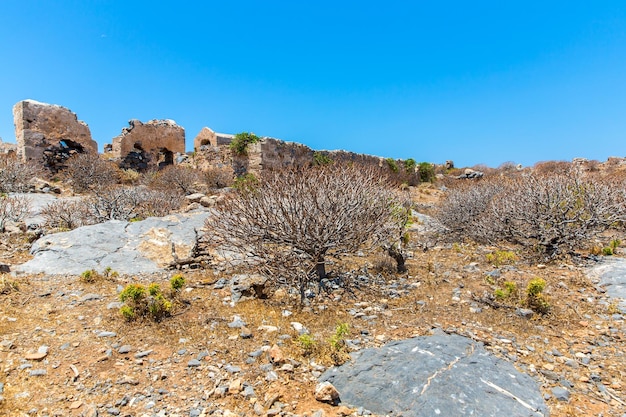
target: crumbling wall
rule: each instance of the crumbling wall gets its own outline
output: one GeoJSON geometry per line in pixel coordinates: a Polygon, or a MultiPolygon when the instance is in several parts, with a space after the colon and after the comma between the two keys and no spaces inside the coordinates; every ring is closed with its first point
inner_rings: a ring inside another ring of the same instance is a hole
{"type": "Polygon", "coordinates": [[[290,167],[312,166],[315,162],[315,154],[319,153],[334,161],[341,163],[352,163],[361,166],[381,167],[387,168],[383,158],[339,150],[340,151],[315,151],[305,145],[293,142],[288,142],[273,138],[265,137],[255,144],[249,144],[244,155],[235,155],[228,146],[231,142],[234,135],[218,134],[205,126],[194,140],[196,166],[200,169],[205,170],[216,168],[231,167],[235,175],[240,176],[250,172],[257,175],[264,171],[273,170],[278,170],[290,167]]]}
{"type": "Polygon", "coordinates": [[[61,106],[43,103],[32,100],[19,101],[13,108],[13,112],[18,156],[22,161],[32,161],[36,163],[40,163],[45,167],[55,172],[63,168],[66,160],[71,156],[77,153],[98,153],[97,143],[92,139],[89,128],[85,122],[77,120],[77,115],[66,108],[61,106]]]}
{"type": "Polygon", "coordinates": [[[118,159],[121,168],[142,171],[152,168],[161,168],[174,163],[174,155],[178,153],[185,154],[185,129],[172,120],[151,120],[146,123],[133,119],[129,121],[129,126],[122,129],[122,133],[113,139],[112,148],[113,157],[118,159]]]}
{"type": "Polygon", "coordinates": [[[17,153],[17,145],[15,144],[3,142],[2,138],[0,138],[0,155],[16,155],[17,153]]]}

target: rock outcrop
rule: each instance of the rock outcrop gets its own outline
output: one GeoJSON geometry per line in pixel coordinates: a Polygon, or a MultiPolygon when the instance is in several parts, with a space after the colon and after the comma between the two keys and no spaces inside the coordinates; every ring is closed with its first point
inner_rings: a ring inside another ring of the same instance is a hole
{"type": "Polygon", "coordinates": [[[43,273],[52,275],[65,274],[79,274],[86,270],[93,269],[102,273],[107,266],[122,274],[152,273],[161,271],[173,261],[172,244],[179,258],[187,257],[195,242],[195,232],[203,227],[204,221],[209,214],[203,210],[181,214],[174,214],[160,218],[155,217],[137,222],[128,222],[113,220],[104,223],[77,228],[71,231],[46,235],[35,242],[30,250],[34,258],[14,269],[18,272],[30,274],[43,273]]]}
{"type": "Polygon", "coordinates": [[[123,128],[121,134],[113,139],[112,148],[113,156],[119,159],[121,168],[128,168],[142,171],[149,168],[162,167],[173,164],[175,153],[185,153],[185,129],[172,120],[150,120],[147,124],[133,118],[129,123],[129,127],[123,128]]]}
{"type": "Polygon", "coordinates": [[[380,415],[394,414],[409,417],[420,417],[440,415],[461,416],[498,416],[507,417],[548,416],[549,412],[540,392],[538,383],[529,376],[516,370],[512,364],[487,352],[481,344],[465,337],[438,332],[432,336],[426,336],[392,342],[379,349],[369,348],[354,353],[352,361],[336,368],[332,368],[321,376],[321,381],[328,381],[337,389],[341,403],[363,408],[380,415]]]}
{"type": "Polygon", "coordinates": [[[92,138],[89,128],[85,122],[77,120],[77,115],[65,107],[43,103],[32,100],[19,101],[14,107],[13,111],[18,157],[25,161],[31,161],[42,164],[53,171],[57,171],[62,168],[65,161],[75,153],[98,153],[97,143],[92,138]]]}

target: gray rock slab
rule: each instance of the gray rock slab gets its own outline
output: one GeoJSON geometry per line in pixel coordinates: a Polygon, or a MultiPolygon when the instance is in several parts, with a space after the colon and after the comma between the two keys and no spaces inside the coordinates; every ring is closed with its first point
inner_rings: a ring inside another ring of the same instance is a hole
{"type": "Polygon", "coordinates": [[[77,201],[83,198],[78,196],[66,197],[59,197],[51,194],[29,193],[11,193],[10,196],[22,196],[28,198],[30,201],[31,209],[24,221],[27,226],[30,226],[43,224],[44,220],[40,213],[43,208],[50,204],[59,200],[77,201]]]}
{"type": "Polygon", "coordinates": [[[344,365],[330,369],[320,376],[320,381],[330,381],[339,391],[341,403],[357,408],[362,407],[378,414],[390,414],[408,417],[422,417],[439,415],[511,417],[548,416],[549,412],[536,381],[529,376],[520,372],[510,363],[487,352],[481,344],[465,337],[439,332],[432,336],[424,336],[390,343],[380,348],[366,349],[352,354],[352,360],[344,365]]]}
{"type": "Polygon", "coordinates": [[[603,286],[606,290],[607,295],[616,299],[622,312],[626,314],[626,259],[620,258],[606,258],[601,261],[601,263],[587,270],[587,276],[593,279],[599,280],[599,285],[603,286]]]}
{"type": "MultiPolygon", "coordinates": [[[[196,211],[188,213],[176,214],[163,217],[150,218],[137,222],[129,222],[113,220],[100,224],[81,227],[71,231],[47,235],[36,241],[31,248],[31,254],[35,257],[27,262],[14,268],[14,272],[31,274],[42,273],[53,275],[68,274],[77,275],[91,268],[101,273],[108,267],[121,274],[152,273],[162,271],[162,266],[156,261],[163,261],[167,256],[171,256],[171,244],[173,243],[178,247],[191,247],[195,238],[194,229],[199,230],[203,227],[204,221],[209,214],[205,211],[196,211]]],[[[189,255],[184,251],[177,256],[183,258],[189,255]]]]}

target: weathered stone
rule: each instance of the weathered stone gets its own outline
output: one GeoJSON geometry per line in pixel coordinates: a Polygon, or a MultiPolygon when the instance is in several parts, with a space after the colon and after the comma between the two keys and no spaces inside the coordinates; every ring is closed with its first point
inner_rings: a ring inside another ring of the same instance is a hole
{"type": "Polygon", "coordinates": [[[31,161],[42,164],[51,170],[56,171],[63,167],[66,160],[71,156],[77,153],[98,153],[97,143],[93,140],[88,125],[78,120],[76,114],[61,106],[42,103],[32,100],[19,101],[14,107],[13,112],[18,156],[24,161],[31,161]]]}
{"type": "Polygon", "coordinates": [[[112,148],[113,157],[120,159],[120,167],[141,170],[145,170],[151,167],[162,167],[174,164],[174,153],[185,153],[185,133],[184,128],[178,125],[172,120],[151,120],[146,123],[134,119],[129,121],[129,127],[123,128],[121,134],[113,139],[112,148]]]}
{"type": "Polygon", "coordinates": [[[472,415],[513,417],[535,415],[548,415],[548,410],[537,384],[531,377],[516,370],[512,364],[487,352],[481,344],[465,337],[440,333],[433,335],[392,342],[379,349],[365,349],[352,354],[352,361],[336,368],[332,368],[322,375],[320,380],[331,382],[341,394],[341,404],[365,408],[376,414],[401,414],[407,417],[442,415],[468,416],[472,415]]]}
{"type": "Polygon", "coordinates": [[[323,381],[325,382],[318,383],[315,390],[315,398],[317,401],[324,402],[332,404],[336,404],[340,398],[339,393],[332,383],[327,381],[323,381]]]}
{"type": "Polygon", "coordinates": [[[17,146],[16,144],[3,142],[2,138],[0,138],[0,154],[7,155],[13,154],[17,154],[17,146]]]}

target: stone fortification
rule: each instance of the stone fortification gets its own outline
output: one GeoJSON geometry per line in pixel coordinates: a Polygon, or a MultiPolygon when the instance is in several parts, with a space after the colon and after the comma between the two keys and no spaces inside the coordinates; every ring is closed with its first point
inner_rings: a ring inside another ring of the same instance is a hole
{"type": "Polygon", "coordinates": [[[2,138],[0,136],[0,154],[6,155],[7,154],[16,154],[17,152],[17,145],[15,144],[3,142],[2,138]]]}
{"type": "Polygon", "coordinates": [[[275,138],[264,137],[257,143],[249,145],[244,155],[237,155],[232,152],[229,147],[234,135],[216,133],[205,126],[194,140],[196,157],[195,158],[198,168],[203,169],[230,167],[237,176],[249,173],[257,174],[266,170],[277,170],[289,167],[296,167],[309,166],[315,164],[316,154],[322,155],[332,161],[343,163],[353,163],[361,166],[386,167],[383,158],[340,150],[334,151],[315,151],[303,144],[283,141],[275,138]]]}
{"type": "Polygon", "coordinates": [[[58,170],[69,157],[76,153],[98,153],[97,143],[92,139],[89,128],[85,122],[77,120],[77,115],[65,107],[43,103],[32,100],[19,101],[14,107],[13,111],[18,157],[25,161],[40,163],[54,171],[58,170]]]}
{"type": "Polygon", "coordinates": [[[129,121],[129,126],[122,129],[122,133],[113,139],[112,148],[112,153],[115,158],[119,159],[121,168],[130,168],[138,170],[145,170],[151,167],[161,167],[173,164],[175,153],[185,153],[185,129],[172,120],[151,120],[146,123],[134,119],[129,121]]]}

